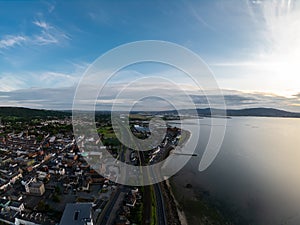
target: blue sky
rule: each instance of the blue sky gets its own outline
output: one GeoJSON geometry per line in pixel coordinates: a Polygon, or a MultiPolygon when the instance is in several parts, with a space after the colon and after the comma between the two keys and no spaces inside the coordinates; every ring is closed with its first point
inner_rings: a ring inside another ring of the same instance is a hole
{"type": "MultiPolygon", "coordinates": [[[[299,8],[296,1],[290,0],[249,1],[245,0],[177,1],[115,1],[0,1],[0,105],[13,105],[39,108],[69,108],[74,94],[74,89],[83,73],[92,62],[107,51],[122,44],[135,41],[146,40],[161,40],[173,42],[188,48],[195,52],[210,66],[220,86],[228,95],[253,97],[258,102],[250,104],[277,107],[299,111],[298,95],[300,91],[299,66],[295,59],[300,55],[300,17],[299,8]],[[70,96],[62,101],[61,96],[70,96]]],[[[243,107],[248,105],[240,105],[238,101],[235,107],[243,107]]]]}

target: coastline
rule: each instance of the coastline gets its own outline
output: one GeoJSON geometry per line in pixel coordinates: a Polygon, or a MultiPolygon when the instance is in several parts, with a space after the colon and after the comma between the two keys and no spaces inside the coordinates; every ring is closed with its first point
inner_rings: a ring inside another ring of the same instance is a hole
{"type": "MultiPolygon", "coordinates": [[[[162,182],[161,181],[161,186],[163,194],[164,202],[165,202],[167,219],[169,224],[178,225],[188,225],[186,217],[184,212],[183,211],[181,206],[180,206],[174,193],[174,190],[168,179],[162,182]]],[[[191,131],[183,130],[181,132],[181,137],[178,144],[180,147],[186,143],[190,138],[192,134],[191,135],[191,131]]],[[[167,158],[169,156],[170,152],[170,150],[167,154],[167,158]]]]}
{"type": "Polygon", "coordinates": [[[170,180],[166,180],[166,185],[170,192],[170,194],[174,202],[176,208],[179,221],[181,225],[188,225],[186,216],[183,210],[181,210],[181,208],[174,194],[173,188],[169,181],[170,180]]]}
{"type": "MultiPolygon", "coordinates": [[[[233,223],[219,210],[214,201],[211,197],[209,191],[202,189],[198,182],[195,179],[196,174],[192,172],[186,171],[183,167],[180,171],[169,179],[165,181],[165,187],[169,190],[169,194],[172,199],[173,204],[168,206],[176,208],[175,212],[178,216],[179,224],[186,225],[200,225],[198,224],[207,225],[233,225],[233,223]]],[[[182,146],[190,140],[192,133],[188,130],[182,130],[182,136],[178,146],[182,146]]]]}
{"type": "Polygon", "coordinates": [[[211,198],[209,191],[203,189],[199,186],[195,180],[195,174],[188,172],[184,171],[180,171],[180,172],[168,180],[170,190],[172,191],[177,208],[178,212],[178,215],[182,215],[182,224],[195,225],[234,225],[232,218],[228,218],[218,207],[218,202],[211,198]]]}

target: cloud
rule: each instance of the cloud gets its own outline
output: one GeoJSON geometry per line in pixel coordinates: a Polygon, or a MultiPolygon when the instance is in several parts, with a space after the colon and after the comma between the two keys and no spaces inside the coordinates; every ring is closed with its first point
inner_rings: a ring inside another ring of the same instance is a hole
{"type": "Polygon", "coordinates": [[[33,43],[39,45],[59,44],[60,43],[66,40],[70,40],[71,39],[70,36],[60,29],[42,20],[34,20],[33,23],[34,24],[38,27],[42,29],[40,34],[34,35],[32,39],[33,43]]]}
{"type": "Polygon", "coordinates": [[[238,23],[248,29],[250,39],[237,51],[231,50],[232,58],[220,58],[213,63],[213,59],[209,64],[217,76],[219,85],[223,88],[252,91],[271,92],[288,97],[293,97],[294,94],[300,92],[300,78],[299,80],[300,66],[299,62],[300,54],[300,6],[296,0],[281,0],[259,1],[247,0],[242,2],[246,2],[248,7],[231,6],[235,11],[239,12],[238,23]]]}
{"type": "Polygon", "coordinates": [[[44,21],[36,20],[32,22],[34,23],[32,24],[34,24],[39,27],[45,29],[50,29],[51,27],[49,24],[44,21]]]}
{"type": "Polygon", "coordinates": [[[260,0],[253,0],[252,3],[253,4],[259,4],[257,5],[264,3],[260,0]]]}
{"type": "Polygon", "coordinates": [[[60,44],[66,41],[67,40],[71,40],[70,36],[60,29],[42,20],[34,20],[32,23],[41,29],[39,33],[38,34],[24,35],[7,35],[3,37],[5,38],[0,39],[0,49],[5,49],[12,48],[18,46],[25,45],[41,45],[60,44]]]}
{"type": "Polygon", "coordinates": [[[293,96],[299,99],[300,99],[300,93],[296,93],[298,94],[294,94],[293,96]]]}
{"type": "Polygon", "coordinates": [[[59,40],[54,36],[48,32],[42,31],[43,32],[39,35],[36,35],[34,41],[35,44],[42,45],[54,44],[59,43],[59,40]]]}
{"type": "MultiPolygon", "coordinates": [[[[260,100],[257,98],[253,96],[244,96],[240,94],[233,93],[231,94],[226,94],[222,96],[218,95],[210,95],[210,99],[213,99],[215,104],[219,104],[224,100],[227,106],[227,107],[236,106],[241,106],[246,107],[250,105],[258,104],[260,100]]],[[[200,106],[202,105],[208,106],[209,103],[206,95],[191,95],[192,98],[195,103],[196,104],[200,106]]]]}
{"type": "Polygon", "coordinates": [[[75,87],[71,87],[61,88],[35,88],[23,89],[14,91],[6,92],[0,92],[1,100],[0,106],[20,106],[32,108],[55,109],[61,110],[66,109],[71,109],[72,105],[72,102],[74,94],[75,87]]]}
{"type": "MultiPolygon", "coordinates": [[[[181,92],[173,90],[164,84],[150,83],[142,85],[134,85],[127,87],[126,92],[118,96],[119,94],[128,83],[110,83],[103,88],[98,99],[90,99],[90,93],[97,91],[97,85],[85,87],[89,92],[83,93],[85,100],[81,107],[89,106],[96,102],[98,110],[110,110],[113,104],[119,110],[126,109],[133,106],[137,110],[164,110],[173,109],[175,108],[163,99],[168,98],[175,102],[177,108],[189,108],[192,106],[186,102],[186,96],[183,96],[181,92]],[[139,95],[149,97],[142,99],[135,99],[139,95]]],[[[47,86],[53,82],[53,88],[28,88],[16,90],[7,87],[3,89],[3,83],[1,79],[2,89],[0,92],[0,106],[6,106],[8,105],[61,110],[72,109],[73,102],[78,80],[76,80],[68,75],[56,73],[44,73],[39,80],[48,82],[47,86]],[[71,84],[69,86],[57,87],[54,81],[57,78],[66,81],[61,83],[61,85],[71,84]],[[67,80],[74,81],[74,83],[69,82],[67,80]]],[[[217,95],[213,90],[209,91],[205,94],[195,90],[186,91],[186,95],[190,96],[194,103],[193,107],[202,108],[210,107],[207,101],[207,94],[212,102],[214,107],[219,107],[224,97],[226,103],[226,107],[232,109],[263,107],[269,107],[294,111],[300,111],[300,94],[292,98],[288,98],[268,93],[248,93],[232,90],[222,90],[224,96],[217,95]]],[[[16,81],[7,79],[6,84],[11,85],[16,81]]],[[[21,81],[18,86],[22,87],[23,83],[21,81]]]]}
{"type": "Polygon", "coordinates": [[[6,75],[0,77],[0,90],[2,91],[6,91],[6,92],[15,90],[23,88],[27,87],[26,86],[26,84],[23,79],[18,78],[10,74],[6,74],[6,75]]]}
{"type": "Polygon", "coordinates": [[[197,10],[196,10],[194,5],[189,5],[191,4],[186,3],[189,10],[190,10],[192,16],[193,15],[194,17],[199,23],[200,24],[210,29],[211,30],[216,31],[214,27],[207,23],[206,21],[197,10]]]}
{"type": "Polygon", "coordinates": [[[26,37],[22,35],[8,35],[6,36],[2,39],[0,41],[0,49],[3,49],[16,46],[16,45],[20,45],[26,42],[27,41],[27,37],[26,37]]]}
{"type": "Polygon", "coordinates": [[[46,88],[51,87],[60,88],[72,86],[76,84],[79,80],[82,72],[78,70],[73,73],[67,73],[48,71],[43,71],[27,72],[25,71],[21,73],[4,73],[0,74],[0,91],[16,91],[20,89],[24,89],[34,87],[46,88]]]}
{"type": "Polygon", "coordinates": [[[64,87],[68,86],[75,85],[79,79],[79,77],[73,74],[60,73],[56,72],[42,72],[38,77],[38,78],[42,84],[43,82],[45,86],[50,86],[55,85],[55,87],[64,87]]]}

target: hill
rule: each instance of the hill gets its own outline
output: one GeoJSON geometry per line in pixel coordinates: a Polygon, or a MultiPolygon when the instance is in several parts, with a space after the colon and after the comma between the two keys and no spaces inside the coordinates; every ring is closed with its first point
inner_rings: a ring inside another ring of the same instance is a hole
{"type": "MultiPolygon", "coordinates": [[[[61,118],[70,117],[73,113],[70,111],[59,111],[53,110],[33,109],[21,107],[0,107],[0,118],[11,118],[26,119],[26,120],[30,119],[39,118],[43,119],[52,118],[61,118]]],[[[243,109],[226,109],[226,116],[243,116],[264,117],[281,117],[300,118],[300,113],[292,112],[271,108],[247,108],[243,109]]],[[[211,108],[205,108],[203,109],[197,109],[198,115],[205,117],[211,117],[211,108]]],[[[173,110],[171,111],[149,112],[155,114],[178,114],[173,110]]],[[[216,116],[217,115],[224,115],[224,110],[218,109],[213,109],[216,116]]],[[[109,112],[105,111],[98,111],[94,114],[97,116],[109,114],[109,112]]],[[[186,114],[191,114],[193,110],[180,110],[181,113],[186,114]]],[[[135,113],[142,113],[140,112],[132,112],[135,113]]]]}
{"type": "MultiPolygon", "coordinates": [[[[229,116],[244,116],[263,117],[291,117],[298,118],[300,117],[300,113],[292,112],[271,108],[246,108],[244,109],[227,109],[226,111],[226,115],[229,116]]],[[[197,109],[199,117],[200,116],[209,116],[211,115],[209,107],[205,109],[197,109]]],[[[214,109],[215,114],[218,114],[218,110],[220,115],[224,114],[222,110],[216,109],[214,109]]]]}
{"type": "MultiPolygon", "coordinates": [[[[300,113],[294,112],[290,112],[288,111],[271,108],[266,108],[260,107],[262,108],[256,108],[234,109],[227,109],[225,113],[224,114],[224,110],[220,109],[213,109],[207,108],[201,109],[197,109],[198,116],[203,117],[210,117],[211,115],[211,110],[213,110],[214,114],[214,116],[223,116],[225,115],[229,117],[245,116],[260,117],[283,117],[296,118],[300,118],[300,113]]],[[[151,113],[158,114],[169,114],[173,115],[173,114],[177,115],[177,111],[176,110],[172,110],[170,111],[157,112],[153,112],[151,113]]],[[[193,110],[187,109],[183,109],[179,111],[182,114],[191,114],[189,115],[195,114],[193,110]]]]}
{"type": "Polygon", "coordinates": [[[71,113],[60,111],[49,110],[37,109],[32,109],[21,107],[0,107],[0,118],[9,118],[26,119],[42,118],[40,119],[53,118],[64,118],[68,116],[71,116],[71,113]]]}

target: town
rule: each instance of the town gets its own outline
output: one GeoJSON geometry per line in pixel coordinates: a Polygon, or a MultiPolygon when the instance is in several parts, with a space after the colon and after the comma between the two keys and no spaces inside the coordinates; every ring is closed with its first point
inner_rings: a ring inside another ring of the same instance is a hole
{"type": "MultiPolygon", "coordinates": [[[[88,225],[101,224],[121,225],[130,224],[167,224],[167,220],[174,221],[177,216],[176,207],[169,207],[165,204],[174,204],[171,196],[164,184],[157,184],[150,186],[144,186],[136,187],[117,184],[98,174],[96,170],[85,160],[84,153],[80,152],[73,134],[72,121],[70,116],[51,117],[23,120],[12,118],[1,121],[0,134],[0,224],[24,224],[28,225],[43,224],[58,224],[62,225],[71,224],[84,224],[88,225]]],[[[125,155],[124,160],[127,164],[138,165],[154,163],[168,156],[168,152],[176,145],[181,137],[181,129],[173,127],[168,127],[167,134],[162,143],[151,150],[144,153],[140,153],[132,149],[124,147],[118,140],[113,131],[109,116],[101,115],[97,120],[97,131],[107,150],[116,158],[122,158],[121,155],[125,155]]],[[[148,124],[149,120],[144,115],[131,119],[131,129],[133,134],[140,138],[145,138],[150,135],[148,124]]]]}

